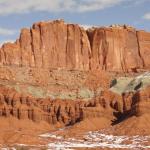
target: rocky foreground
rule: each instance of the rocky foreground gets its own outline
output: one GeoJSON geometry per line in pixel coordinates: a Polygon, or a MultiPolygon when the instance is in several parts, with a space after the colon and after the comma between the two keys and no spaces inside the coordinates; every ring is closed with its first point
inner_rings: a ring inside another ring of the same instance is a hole
{"type": "Polygon", "coordinates": [[[22,147],[28,149],[99,149],[150,149],[150,130],[149,126],[150,122],[149,116],[150,110],[150,33],[143,31],[139,31],[126,25],[121,26],[115,25],[108,27],[94,27],[87,30],[76,24],[67,24],[62,20],[35,23],[31,29],[22,29],[19,38],[15,43],[6,43],[0,49],[0,148],[12,147],[18,149],[22,147]]]}

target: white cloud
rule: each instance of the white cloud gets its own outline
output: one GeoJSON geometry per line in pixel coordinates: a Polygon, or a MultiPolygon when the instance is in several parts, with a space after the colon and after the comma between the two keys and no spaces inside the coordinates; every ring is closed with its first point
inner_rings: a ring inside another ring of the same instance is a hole
{"type": "Polygon", "coordinates": [[[78,11],[81,12],[92,11],[99,10],[109,7],[111,7],[120,3],[124,1],[125,0],[82,0],[81,4],[78,5],[78,11]]]}
{"type": "Polygon", "coordinates": [[[0,0],[0,15],[20,14],[23,13],[36,12],[40,11],[49,12],[60,12],[64,11],[75,12],[83,12],[99,10],[114,6],[126,0],[25,0],[27,1],[21,0],[0,0]]]}
{"type": "Polygon", "coordinates": [[[147,13],[142,17],[146,20],[150,20],[150,13],[147,13]]]}
{"type": "Polygon", "coordinates": [[[4,28],[0,27],[0,35],[5,36],[14,35],[16,32],[16,30],[4,28]]]}
{"type": "Polygon", "coordinates": [[[150,0],[135,0],[134,4],[137,5],[142,5],[140,4],[145,3],[149,1],[150,0]]]}

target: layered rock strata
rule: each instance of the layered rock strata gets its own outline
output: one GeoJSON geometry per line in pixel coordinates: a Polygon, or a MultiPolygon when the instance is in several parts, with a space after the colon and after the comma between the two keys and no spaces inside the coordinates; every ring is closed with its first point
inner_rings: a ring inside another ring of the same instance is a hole
{"type": "Polygon", "coordinates": [[[35,122],[45,121],[50,124],[55,125],[59,123],[59,124],[64,125],[69,125],[83,120],[87,118],[101,117],[105,117],[111,119],[112,119],[113,116],[112,109],[109,104],[109,102],[104,99],[99,98],[99,99],[88,101],[83,101],[75,100],[77,101],[63,100],[58,100],[42,99],[32,98],[34,97],[27,95],[18,93],[14,90],[1,87],[0,92],[1,90],[0,99],[0,117],[8,118],[9,117],[14,117],[20,120],[24,119],[31,120],[35,122]]]}
{"type": "Polygon", "coordinates": [[[43,68],[48,68],[53,69],[53,68],[77,70],[104,70],[116,72],[136,72],[142,70],[150,69],[149,57],[150,55],[150,33],[143,31],[137,31],[133,28],[125,26],[118,27],[117,26],[94,28],[86,30],[78,25],[76,24],[66,24],[61,20],[58,20],[50,22],[40,22],[33,25],[31,29],[22,29],[19,39],[15,43],[11,44],[11,43],[4,44],[0,50],[0,62],[2,66],[8,65],[21,67],[22,66],[28,67],[43,68]]]}
{"type": "MultiPolygon", "coordinates": [[[[147,84],[141,88],[138,87],[146,83],[149,78],[145,80],[139,79],[125,82],[124,89],[118,92],[120,95],[115,93],[115,90],[110,91],[108,86],[113,75],[112,72],[125,74],[131,72],[137,73],[150,70],[150,63],[149,59],[150,53],[150,33],[143,31],[136,31],[136,29],[126,26],[117,26],[94,28],[86,30],[78,25],[74,24],[66,24],[61,20],[57,20],[50,22],[43,22],[35,23],[31,29],[22,29],[19,39],[14,43],[5,43],[0,49],[0,117],[3,118],[15,117],[19,120],[30,120],[35,122],[39,122],[43,121],[53,125],[59,124],[63,126],[71,125],[88,118],[105,118],[110,121],[120,120],[124,117],[133,115],[138,116],[149,113],[149,105],[150,92],[147,84]],[[148,89],[143,89],[143,87],[147,87],[148,89]],[[130,88],[129,92],[125,92],[130,88]],[[144,91],[136,91],[140,89],[144,91]]],[[[122,87],[121,83],[118,88],[122,87]]]]}

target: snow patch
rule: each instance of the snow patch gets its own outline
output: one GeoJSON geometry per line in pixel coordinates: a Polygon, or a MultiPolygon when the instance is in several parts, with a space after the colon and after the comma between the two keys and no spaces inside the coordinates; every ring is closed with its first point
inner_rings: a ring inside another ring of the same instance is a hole
{"type": "Polygon", "coordinates": [[[89,132],[83,136],[83,139],[85,140],[80,140],[73,138],[64,139],[61,137],[60,139],[60,136],[50,134],[46,134],[43,136],[42,137],[50,137],[55,139],[54,141],[49,143],[48,146],[49,149],[64,150],[62,149],[73,148],[119,148],[136,149],[138,148],[143,149],[149,149],[150,147],[150,145],[147,144],[147,142],[150,142],[150,136],[138,136],[140,135],[132,136],[121,136],[107,135],[98,131],[94,131],[96,132],[89,132]]]}
{"type": "Polygon", "coordinates": [[[45,134],[40,135],[40,137],[47,138],[62,139],[64,137],[54,135],[54,134],[47,133],[45,134]]]}

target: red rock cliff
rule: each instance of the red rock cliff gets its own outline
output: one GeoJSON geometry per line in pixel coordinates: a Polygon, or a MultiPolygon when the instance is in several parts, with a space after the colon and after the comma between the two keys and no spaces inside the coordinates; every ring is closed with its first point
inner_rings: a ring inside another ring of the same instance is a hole
{"type": "Polygon", "coordinates": [[[61,20],[57,20],[52,22],[45,22],[35,23],[31,29],[22,29],[19,40],[18,40],[13,44],[8,43],[3,45],[0,51],[0,59],[1,65],[12,65],[32,67],[45,68],[60,68],[82,70],[95,70],[100,69],[117,72],[122,72],[137,71],[141,69],[150,69],[150,64],[149,60],[150,52],[150,33],[142,31],[136,31],[135,29],[125,26],[118,26],[89,29],[88,32],[78,25],[74,24],[66,24],[61,20]]]}
{"type": "Polygon", "coordinates": [[[136,30],[116,27],[112,27],[110,28],[97,28],[91,31],[89,31],[90,39],[92,50],[91,64],[91,68],[98,69],[98,68],[103,69],[110,71],[122,71],[126,72],[131,70],[133,69],[144,68],[141,57],[140,52],[136,30]]]}
{"type": "Polygon", "coordinates": [[[4,65],[15,65],[32,67],[53,68],[62,68],[73,69],[88,70],[89,68],[90,46],[86,32],[83,28],[81,28],[77,25],[70,24],[66,24],[62,21],[54,21],[52,22],[45,22],[35,23],[31,29],[22,29],[21,32],[19,40],[14,44],[9,44],[3,45],[3,46],[1,50],[1,63],[4,65]]]}

